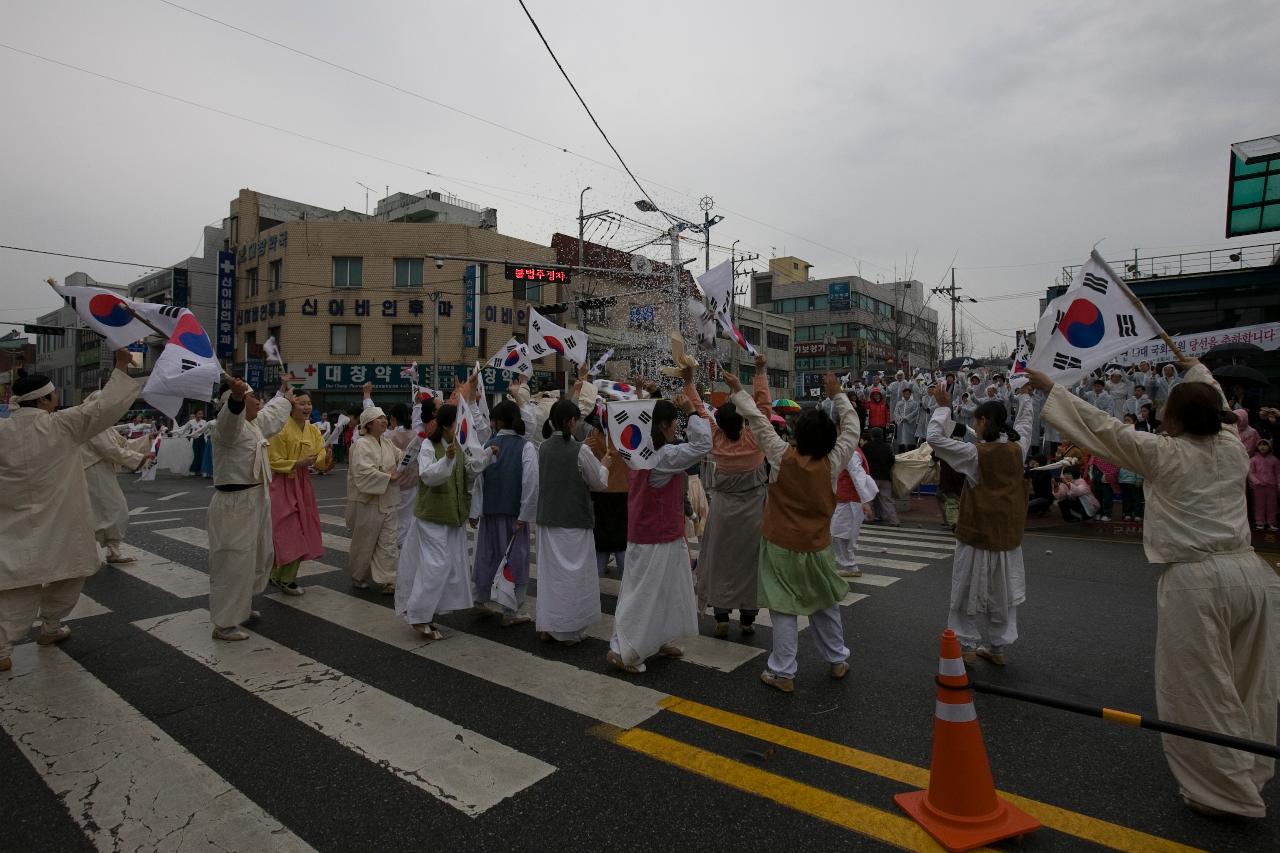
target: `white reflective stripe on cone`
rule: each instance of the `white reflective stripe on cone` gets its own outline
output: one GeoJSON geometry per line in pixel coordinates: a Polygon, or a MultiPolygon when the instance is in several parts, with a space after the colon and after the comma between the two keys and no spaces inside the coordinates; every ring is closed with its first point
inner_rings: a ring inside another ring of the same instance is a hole
{"type": "Polygon", "coordinates": [[[939,673],[943,676],[961,676],[965,675],[965,667],[962,659],[939,658],[939,673]]]}
{"type": "Polygon", "coordinates": [[[956,723],[961,723],[973,721],[977,719],[975,707],[972,702],[961,704],[952,704],[936,701],[936,717],[941,720],[956,723]]]}

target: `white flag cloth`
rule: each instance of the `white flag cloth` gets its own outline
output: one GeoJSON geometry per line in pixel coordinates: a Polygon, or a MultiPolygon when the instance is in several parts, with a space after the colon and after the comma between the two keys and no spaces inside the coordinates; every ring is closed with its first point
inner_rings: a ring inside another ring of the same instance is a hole
{"type": "Polygon", "coordinates": [[[588,337],[584,332],[567,329],[556,324],[539,314],[536,310],[530,309],[528,332],[528,349],[533,361],[558,353],[577,365],[583,365],[587,359],[588,337]]]}
{"type": "Polygon", "coordinates": [[[478,360],[475,364],[475,371],[477,390],[477,401],[476,408],[483,417],[486,422],[490,419],[490,409],[484,382],[483,369],[483,365],[478,360]]]}
{"type": "Polygon", "coordinates": [[[267,362],[275,362],[283,367],[284,365],[280,351],[276,342],[274,336],[269,336],[263,344],[263,350],[267,362]]]}
{"type": "Polygon", "coordinates": [[[598,359],[589,371],[587,375],[594,377],[598,376],[602,370],[604,366],[614,354],[614,349],[610,348],[598,359]]]}
{"type": "Polygon", "coordinates": [[[103,288],[51,285],[57,293],[69,299],[72,307],[83,321],[92,329],[105,337],[112,349],[122,349],[154,333],[152,329],[129,313],[138,303],[103,288]]]}
{"type": "Polygon", "coordinates": [[[606,405],[609,435],[618,453],[630,468],[639,470],[650,469],[656,464],[656,452],[653,446],[651,434],[652,412],[657,400],[636,400],[632,401],[609,401],[606,405]]]}
{"type": "Polygon", "coordinates": [[[455,435],[460,446],[469,459],[476,461],[480,459],[485,451],[484,447],[480,442],[476,427],[476,419],[473,406],[459,394],[458,401],[457,418],[455,424],[455,435]]]}
{"type": "Polygon", "coordinates": [[[1012,390],[1017,391],[1030,380],[1027,374],[1029,360],[1029,356],[1025,332],[1019,330],[1016,334],[1017,345],[1009,375],[1009,385],[1012,390]]]}
{"type": "Polygon", "coordinates": [[[529,355],[528,347],[513,337],[486,363],[488,367],[519,373],[525,376],[532,376],[533,370],[529,355]]]}
{"type": "Polygon", "coordinates": [[[595,379],[593,383],[600,397],[609,400],[638,400],[637,388],[627,383],[604,379],[595,379]]]}
{"type": "Polygon", "coordinates": [[[519,604],[516,595],[514,571],[510,563],[509,555],[515,538],[514,533],[505,550],[498,570],[495,575],[490,592],[491,598],[501,606],[512,611],[518,610],[519,604]]]}
{"type": "Polygon", "coordinates": [[[148,308],[158,308],[156,315],[147,319],[164,329],[174,310],[179,313],[169,332],[169,338],[141,394],[145,400],[171,418],[176,417],[184,399],[208,401],[223,372],[208,336],[194,315],[188,309],[137,303],[136,310],[145,317],[148,308]]]}
{"type": "Polygon", "coordinates": [[[410,441],[397,465],[397,473],[403,472],[409,465],[416,462],[422,443],[425,439],[426,435],[425,431],[419,431],[410,441]]]}
{"type": "Polygon", "coordinates": [[[1029,363],[1030,368],[1044,372],[1059,384],[1070,386],[1110,358],[1160,334],[1161,329],[1143,305],[1133,305],[1127,287],[1094,250],[1071,288],[1050,303],[1037,325],[1036,350],[1029,363]]]}
{"type": "Polygon", "coordinates": [[[149,449],[153,457],[147,461],[141,470],[137,479],[139,481],[154,481],[156,477],[158,456],[161,440],[161,436],[157,434],[149,449]]]}
{"type": "Polygon", "coordinates": [[[731,261],[727,260],[712,268],[696,279],[698,285],[706,297],[708,306],[716,317],[724,331],[744,350],[754,357],[758,353],[732,321],[731,312],[733,297],[733,274],[731,261]]]}
{"type": "Polygon", "coordinates": [[[708,348],[714,348],[716,333],[716,319],[710,308],[702,300],[691,298],[686,302],[698,342],[702,346],[708,348]]]}

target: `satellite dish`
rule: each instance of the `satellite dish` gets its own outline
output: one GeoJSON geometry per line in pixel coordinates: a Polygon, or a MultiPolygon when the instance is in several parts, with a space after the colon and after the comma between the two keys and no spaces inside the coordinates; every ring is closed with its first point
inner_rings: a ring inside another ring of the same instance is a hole
{"type": "Polygon", "coordinates": [[[637,273],[646,274],[652,272],[652,262],[646,257],[638,255],[633,255],[630,266],[633,271],[637,273]]]}

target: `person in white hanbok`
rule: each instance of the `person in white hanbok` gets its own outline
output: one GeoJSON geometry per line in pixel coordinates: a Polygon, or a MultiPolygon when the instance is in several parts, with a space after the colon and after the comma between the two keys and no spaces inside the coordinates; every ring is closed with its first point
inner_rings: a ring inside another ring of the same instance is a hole
{"type": "Polygon", "coordinates": [[[458,411],[455,405],[444,405],[438,410],[432,431],[422,443],[417,462],[420,483],[415,501],[414,516],[399,555],[395,594],[395,611],[415,630],[434,641],[444,638],[433,622],[438,614],[469,609],[473,606],[467,546],[466,523],[470,509],[471,480],[482,466],[482,461],[469,459],[458,445],[454,430],[458,411]]]}
{"type": "Polygon", "coordinates": [[[353,583],[366,585],[370,579],[386,594],[394,593],[398,555],[398,507],[400,503],[397,466],[401,452],[387,434],[388,420],[380,408],[372,406],[363,410],[359,419],[360,435],[352,444],[348,469],[346,523],[351,535],[349,567],[353,583]]]}
{"type": "Polygon", "coordinates": [[[10,646],[27,635],[38,616],[42,625],[37,641],[42,646],[67,640],[71,632],[61,622],[77,603],[85,578],[96,572],[101,564],[92,526],[88,492],[78,447],[115,423],[126,412],[139,392],[138,384],[126,372],[132,361],[131,353],[122,349],[115,354],[115,367],[101,397],[77,407],[58,410],[58,394],[52,382],[40,375],[21,377],[12,385],[11,416],[0,420],[0,540],[5,546],[0,548],[0,672],[11,669],[10,646]]]}
{"type": "MultiPolygon", "coordinates": [[[[1250,461],[1238,435],[1228,426],[1236,421],[1211,373],[1194,358],[1181,362],[1186,378],[1173,387],[1166,402],[1162,434],[1137,431],[1076,401],[1043,374],[1032,372],[1032,383],[1050,394],[1043,414],[1070,440],[1081,441],[1124,468],[1143,476],[1146,502],[1143,535],[1147,560],[1163,567],[1156,589],[1157,617],[1155,682],[1159,719],[1269,744],[1276,744],[1280,668],[1280,577],[1253,551],[1246,512],[1245,488],[1250,461]]],[[[1199,812],[1261,818],[1267,814],[1261,788],[1274,775],[1275,761],[1269,757],[1166,735],[1164,753],[1187,806],[1199,812]]]]}
{"type": "Polygon", "coordinates": [[[681,393],[675,401],[659,400],[653,407],[651,433],[656,451],[653,468],[630,472],[628,541],[626,557],[627,569],[622,579],[607,660],[613,666],[630,673],[645,672],[645,661],[656,654],[680,658],[684,650],[675,641],[698,633],[697,608],[688,546],[683,535],[683,507],[686,470],[704,459],[713,446],[709,419],[694,415],[693,403],[681,393]],[[688,443],[674,445],[677,404],[688,418],[688,443]]]}
{"type": "Polygon", "coordinates": [[[252,609],[252,596],[265,590],[274,561],[270,488],[272,473],[268,452],[269,438],[282,430],[293,409],[293,392],[286,382],[276,397],[264,405],[244,380],[233,379],[221,398],[221,405],[212,434],[214,493],[208,510],[209,562],[209,607],[213,638],[226,641],[248,640],[249,635],[237,627],[256,615],[252,609]]]}
{"type": "MultiPolygon", "coordinates": [[[[600,617],[600,590],[595,548],[594,510],[589,491],[607,489],[609,468],[614,458],[609,450],[599,461],[588,445],[574,438],[582,418],[578,405],[568,400],[558,400],[551,407],[548,422],[554,431],[538,446],[537,511],[538,549],[538,592],[534,626],[543,641],[555,640],[563,645],[576,645],[586,636],[586,632],[600,617]]],[[[624,578],[631,576],[630,563],[624,578]]]]}
{"type": "MultiPolygon", "coordinates": [[[[127,531],[129,516],[128,505],[117,478],[118,470],[136,471],[155,455],[135,445],[150,445],[145,437],[135,442],[126,441],[114,428],[107,428],[79,447],[84,470],[95,534],[98,544],[107,550],[106,561],[110,564],[134,563],[134,558],[122,554],[120,548],[127,531]]],[[[86,398],[87,403],[100,397],[101,391],[95,391],[86,398]]]]}
{"type": "MultiPolygon", "coordinates": [[[[836,483],[837,504],[831,520],[831,531],[832,543],[838,574],[846,578],[863,576],[857,560],[857,543],[864,520],[874,520],[874,509],[872,503],[880,492],[875,480],[871,478],[865,457],[859,449],[853,453],[848,462],[839,473],[836,483]]],[[[942,392],[950,394],[944,387],[942,392]]]]}
{"type": "Polygon", "coordinates": [[[1006,406],[998,401],[986,401],[975,410],[974,427],[979,444],[951,437],[953,429],[948,401],[935,391],[939,404],[929,425],[927,439],[936,458],[945,462],[965,478],[957,524],[948,625],[960,639],[964,661],[972,665],[980,656],[1002,667],[1006,662],[1006,649],[1018,638],[1017,609],[1025,600],[1025,569],[1021,545],[1027,511],[1028,487],[1023,468],[1031,441],[1032,404],[1025,385],[1017,396],[1018,412],[1012,428],[1008,427],[1006,406]]]}
{"type": "Polygon", "coordinates": [[[914,449],[918,446],[917,428],[920,409],[920,403],[913,398],[911,387],[903,387],[900,393],[900,397],[895,404],[893,417],[896,425],[896,433],[895,438],[899,454],[914,449]]]}

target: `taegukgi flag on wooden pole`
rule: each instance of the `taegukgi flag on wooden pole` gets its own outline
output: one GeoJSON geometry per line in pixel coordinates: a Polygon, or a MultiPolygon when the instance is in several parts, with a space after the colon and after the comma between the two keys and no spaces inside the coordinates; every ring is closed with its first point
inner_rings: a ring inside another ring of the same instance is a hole
{"type": "Polygon", "coordinates": [[[1072,287],[1049,304],[1037,325],[1036,347],[1028,367],[1045,373],[1059,384],[1072,385],[1116,354],[1125,352],[1134,345],[1163,334],[1163,330],[1098,253],[1093,251],[1072,287]]]}
{"type": "Polygon", "coordinates": [[[656,463],[656,452],[653,446],[651,431],[653,409],[656,399],[627,401],[607,401],[606,408],[609,437],[618,453],[630,468],[638,470],[651,469],[656,463]]]}
{"type": "Polygon", "coordinates": [[[146,401],[171,418],[176,418],[184,399],[208,401],[223,373],[208,336],[192,312],[185,308],[147,303],[135,303],[135,310],[158,328],[167,330],[169,337],[141,394],[146,401]]]}
{"type": "Polygon", "coordinates": [[[284,365],[280,351],[274,336],[269,336],[263,344],[263,349],[266,361],[277,363],[283,367],[284,365]]]}
{"type": "Polygon", "coordinates": [[[51,282],[51,286],[58,294],[68,299],[71,306],[90,329],[102,335],[113,349],[122,349],[153,334],[154,330],[136,316],[135,305],[140,304],[103,288],[56,285],[51,282]]]}
{"type": "Polygon", "coordinates": [[[510,552],[515,539],[514,532],[504,552],[503,557],[490,590],[491,598],[501,606],[513,611],[518,610],[519,602],[516,595],[515,576],[510,560],[510,552]]]}
{"type": "Polygon", "coordinates": [[[1017,391],[1030,379],[1027,373],[1029,362],[1029,355],[1025,331],[1017,331],[1016,336],[1016,347],[1011,368],[1009,374],[1009,385],[1012,390],[1017,391]]]}
{"type": "Polygon", "coordinates": [[[475,408],[460,394],[458,395],[457,414],[455,424],[455,436],[460,446],[469,459],[475,461],[481,459],[485,451],[484,446],[480,443],[476,425],[475,408]]]}
{"type": "Polygon", "coordinates": [[[519,373],[526,376],[532,376],[533,370],[527,346],[517,341],[513,336],[487,363],[487,367],[519,373]]]}
{"type": "Polygon", "coordinates": [[[535,310],[530,309],[528,332],[528,351],[533,361],[549,355],[560,354],[578,366],[585,363],[588,356],[588,337],[584,332],[568,329],[552,322],[535,310]]]}

